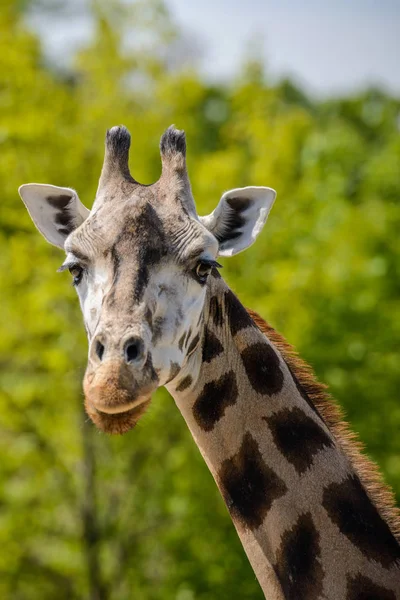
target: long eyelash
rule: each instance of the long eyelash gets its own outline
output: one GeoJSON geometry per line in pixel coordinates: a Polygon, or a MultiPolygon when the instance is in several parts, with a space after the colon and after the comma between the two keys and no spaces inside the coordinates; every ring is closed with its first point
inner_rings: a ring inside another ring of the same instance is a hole
{"type": "Polygon", "coordinates": [[[68,269],[75,265],[68,263],[64,263],[64,264],[60,266],[57,270],[57,272],[62,272],[68,269]]]}
{"type": "Polygon", "coordinates": [[[74,268],[80,268],[84,269],[84,267],[80,264],[76,262],[71,262],[61,265],[57,270],[57,272],[62,272],[66,270],[70,270],[74,268]]]}
{"type": "Polygon", "coordinates": [[[223,265],[219,264],[217,261],[213,260],[209,260],[205,259],[207,260],[202,260],[200,261],[206,264],[211,266],[212,267],[219,268],[223,268],[223,265]]]}

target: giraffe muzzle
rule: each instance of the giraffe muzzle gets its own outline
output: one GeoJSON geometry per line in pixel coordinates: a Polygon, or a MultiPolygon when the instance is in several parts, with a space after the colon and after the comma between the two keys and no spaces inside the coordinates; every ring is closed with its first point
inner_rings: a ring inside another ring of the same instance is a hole
{"type": "Polygon", "coordinates": [[[86,398],[96,409],[109,414],[121,413],[133,407],[139,401],[138,387],[133,374],[127,365],[121,361],[106,361],[94,369],[89,365],[84,378],[84,390],[86,398]]]}
{"type": "Polygon", "coordinates": [[[155,382],[151,380],[146,383],[138,383],[135,376],[135,371],[123,360],[115,361],[103,361],[94,371],[89,363],[83,382],[85,398],[85,407],[86,411],[96,426],[107,433],[124,433],[134,427],[150,403],[151,395],[155,387],[155,382]]]}
{"type": "Polygon", "coordinates": [[[102,430],[108,433],[123,433],[134,427],[150,402],[151,396],[158,384],[158,379],[152,365],[151,355],[147,351],[143,338],[131,332],[119,337],[109,335],[103,330],[92,339],[90,346],[88,364],[83,383],[85,398],[85,408],[92,421],[102,430]]]}

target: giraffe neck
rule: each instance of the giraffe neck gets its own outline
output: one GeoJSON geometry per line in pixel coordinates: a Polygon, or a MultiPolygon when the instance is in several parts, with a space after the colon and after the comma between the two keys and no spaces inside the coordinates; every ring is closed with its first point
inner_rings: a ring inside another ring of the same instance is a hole
{"type": "Polygon", "coordinates": [[[258,326],[219,276],[210,279],[201,343],[177,378],[167,386],[174,398],[221,492],[248,557],[263,590],[269,599],[331,600],[371,598],[395,600],[400,598],[400,546],[366,490],[345,447],[305,391],[284,356],[258,326]]]}

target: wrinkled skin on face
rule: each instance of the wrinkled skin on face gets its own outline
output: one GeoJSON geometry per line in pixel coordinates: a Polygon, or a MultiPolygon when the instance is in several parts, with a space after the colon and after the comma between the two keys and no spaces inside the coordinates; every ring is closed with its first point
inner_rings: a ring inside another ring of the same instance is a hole
{"type": "Polygon", "coordinates": [[[215,210],[207,217],[198,217],[192,195],[185,162],[186,146],[184,133],[170,126],[161,138],[162,175],[157,182],[149,186],[141,185],[131,177],[128,166],[130,135],[124,127],[115,127],[107,132],[105,157],[96,198],[91,212],[82,204],[74,190],[43,184],[28,184],[21,186],[19,192],[36,226],[49,242],[65,250],[67,258],[60,270],[70,270],[79,298],[89,342],[88,363],[83,385],[86,411],[99,428],[110,433],[123,433],[134,426],[148,405],[152,394],[157,388],[174,380],[200,346],[208,278],[212,270],[217,268],[216,255],[231,256],[252,244],[263,227],[275,197],[275,192],[269,188],[255,187],[236,189],[224,193],[215,210]]]}

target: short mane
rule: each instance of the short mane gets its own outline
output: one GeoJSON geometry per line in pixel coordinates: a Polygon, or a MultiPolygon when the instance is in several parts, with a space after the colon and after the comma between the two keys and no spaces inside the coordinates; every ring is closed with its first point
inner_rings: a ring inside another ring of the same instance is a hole
{"type": "Polygon", "coordinates": [[[291,371],[297,379],[301,387],[322,417],[347,456],[371,499],[389,526],[396,539],[400,542],[400,510],[396,506],[393,492],[384,482],[377,465],[363,454],[363,445],[344,419],[342,410],[327,391],[327,386],[318,381],[311,367],[300,358],[296,350],[276,331],[253,310],[247,309],[248,313],[261,331],[277,348],[291,371]]]}

